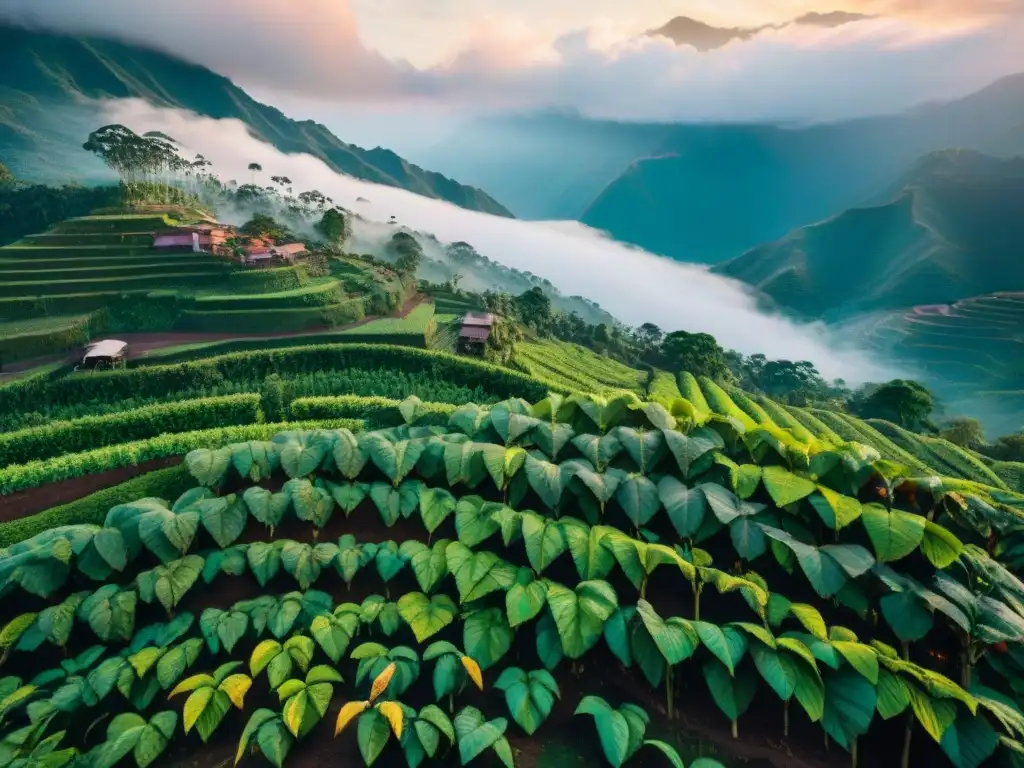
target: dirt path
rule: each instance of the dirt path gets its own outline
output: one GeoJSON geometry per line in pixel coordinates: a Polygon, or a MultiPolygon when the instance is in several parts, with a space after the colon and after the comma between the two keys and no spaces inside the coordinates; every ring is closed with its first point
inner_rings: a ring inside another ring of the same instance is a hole
{"type": "MultiPolygon", "coordinates": [[[[189,332],[130,332],[126,333],[112,332],[109,336],[128,343],[128,360],[137,359],[152,351],[180,345],[241,339],[274,339],[324,335],[357,328],[377,320],[405,318],[413,309],[426,301],[427,297],[422,294],[415,294],[400,310],[385,316],[369,316],[359,321],[345,325],[332,327],[324,326],[295,331],[275,333],[189,332]]],[[[43,365],[56,362],[77,363],[83,355],[79,349],[68,352],[13,362],[4,365],[0,377],[0,385],[12,375],[43,365]]]]}
{"type": "Polygon", "coordinates": [[[20,491],[1,497],[0,512],[0,522],[7,522],[23,518],[80,499],[97,492],[120,484],[139,475],[179,464],[184,456],[172,456],[74,478],[20,491]]]}

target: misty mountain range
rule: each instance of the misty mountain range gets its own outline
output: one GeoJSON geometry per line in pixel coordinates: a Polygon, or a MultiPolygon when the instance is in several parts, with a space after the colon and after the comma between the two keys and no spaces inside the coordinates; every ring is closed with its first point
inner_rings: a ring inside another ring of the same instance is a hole
{"type": "Polygon", "coordinates": [[[319,158],[335,170],[369,181],[407,189],[418,194],[448,201],[466,208],[508,217],[511,213],[486,193],[409,163],[391,151],[379,147],[368,150],[343,142],[320,123],[292,120],[273,107],[257,102],[229,80],[205,68],[162,53],[105,39],[81,38],[22,29],[0,24],[0,157],[17,175],[38,180],[61,180],[68,167],[81,167],[84,158],[78,149],[96,124],[90,110],[75,107],[84,99],[140,97],[156,105],[186,109],[212,118],[235,118],[245,123],[256,137],[287,153],[304,152],[319,158]]]}

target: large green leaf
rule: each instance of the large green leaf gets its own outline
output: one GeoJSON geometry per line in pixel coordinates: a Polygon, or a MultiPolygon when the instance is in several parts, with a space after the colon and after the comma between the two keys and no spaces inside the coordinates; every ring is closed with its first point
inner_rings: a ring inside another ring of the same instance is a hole
{"type": "MultiPolygon", "coordinates": [[[[146,768],[164,752],[173,737],[178,721],[177,713],[173,711],[164,711],[154,715],[148,722],[136,713],[123,713],[113,718],[107,729],[107,740],[90,753],[92,768],[111,768],[130,753],[139,768],[146,768]]],[[[50,765],[45,761],[41,761],[40,765],[50,765]]]]}
{"type": "Polygon", "coordinates": [[[509,623],[513,628],[533,619],[538,615],[546,603],[547,595],[547,587],[545,582],[535,579],[530,569],[520,569],[516,583],[506,592],[506,612],[509,623]]]}
{"type": "Polygon", "coordinates": [[[176,514],[170,510],[155,508],[146,512],[139,517],[138,528],[139,537],[143,545],[164,562],[168,562],[181,556],[189,549],[198,529],[199,521],[199,512],[195,509],[176,514]]]}
{"type": "Polygon", "coordinates": [[[661,618],[646,600],[640,599],[637,605],[637,613],[658,649],[668,664],[674,666],[689,658],[699,645],[699,635],[691,623],[679,617],[672,617],[666,620],[661,618]]]}
{"type": "Polygon", "coordinates": [[[562,518],[563,529],[566,535],[568,546],[579,576],[582,580],[605,579],[615,566],[615,555],[601,543],[606,530],[599,526],[591,527],[567,518],[562,518]]]}
{"type": "Polygon", "coordinates": [[[305,682],[289,680],[278,689],[279,698],[283,701],[282,718],[289,731],[297,738],[304,738],[326,713],[333,695],[333,682],[341,682],[341,676],[329,666],[321,665],[310,670],[305,682]]]}
{"type": "Polygon", "coordinates": [[[250,544],[246,552],[246,557],[251,571],[257,580],[261,587],[265,587],[270,580],[277,574],[280,569],[282,560],[281,555],[281,542],[255,542],[250,544]]]}
{"type": "Polygon", "coordinates": [[[280,523],[291,501],[285,493],[274,493],[257,486],[249,487],[243,494],[242,498],[252,517],[272,529],[276,528],[280,523]]]}
{"type": "Polygon", "coordinates": [[[484,551],[475,554],[467,547],[459,542],[453,542],[445,549],[448,568],[454,577],[459,594],[460,603],[464,604],[480,598],[494,591],[506,591],[516,582],[517,569],[493,553],[484,551]]]}
{"type": "Polygon", "coordinates": [[[504,670],[493,686],[504,693],[506,702],[513,720],[529,735],[533,735],[542,723],[548,718],[559,695],[558,684],[547,670],[536,670],[528,673],[519,668],[511,667],[504,670]]]}
{"type": "Polygon", "coordinates": [[[695,473],[691,471],[714,450],[724,448],[724,441],[720,434],[712,428],[702,427],[685,434],[674,430],[664,430],[665,443],[668,450],[675,459],[683,478],[688,479],[695,473]]]}
{"type": "Polygon", "coordinates": [[[776,650],[759,643],[752,643],[749,648],[756,667],[763,678],[781,699],[787,701],[794,695],[799,677],[798,666],[799,662],[782,651],[776,650]]]}
{"type": "Polygon", "coordinates": [[[458,501],[455,510],[455,525],[458,536],[460,542],[471,548],[476,546],[500,531],[500,525],[493,517],[494,512],[501,506],[487,501],[478,496],[466,496],[458,501]]]}
{"type": "Polygon", "coordinates": [[[536,573],[540,574],[560,555],[568,549],[568,541],[563,527],[558,521],[543,517],[531,512],[523,512],[521,516],[522,524],[522,535],[525,542],[526,553],[531,566],[536,573]]]}
{"type": "Polygon", "coordinates": [[[281,466],[289,478],[299,478],[309,476],[319,468],[332,448],[332,439],[324,432],[282,432],[274,437],[273,441],[277,447],[280,457],[281,466]]]}
{"type": "Polygon", "coordinates": [[[447,546],[452,542],[443,539],[436,542],[430,547],[420,542],[413,540],[404,542],[400,548],[401,555],[407,559],[412,570],[422,591],[428,594],[432,592],[448,574],[448,567],[446,553],[447,546]]]}
{"type": "MultiPolygon", "coordinates": [[[[920,546],[922,551],[933,566],[939,569],[945,569],[958,560],[964,549],[963,543],[947,529],[926,519],[924,534],[920,546]]],[[[964,733],[971,733],[970,726],[964,733]]]]}
{"type": "Polygon", "coordinates": [[[779,466],[769,466],[763,468],[762,477],[764,485],[777,506],[785,507],[809,496],[817,490],[815,483],[807,479],[794,474],[779,466]]]}
{"type": "Polygon", "coordinates": [[[585,696],[581,701],[574,714],[587,714],[593,717],[604,757],[613,768],[619,768],[630,756],[631,736],[629,723],[622,712],[612,709],[601,697],[585,696]]]}
{"type": "Polygon", "coordinates": [[[86,620],[94,633],[104,642],[111,642],[117,639],[129,640],[132,636],[137,602],[137,593],[133,590],[123,590],[116,584],[108,584],[95,591],[78,606],[78,618],[86,620]]]}
{"type": "Polygon", "coordinates": [[[354,607],[350,609],[348,604],[337,607],[333,614],[326,614],[314,617],[310,626],[310,633],[317,644],[332,661],[337,663],[343,656],[359,628],[359,616],[358,609],[354,607]]]}
{"type": "Polygon", "coordinates": [[[849,750],[853,741],[867,732],[876,709],[877,699],[875,688],[866,678],[851,668],[845,668],[835,672],[827,671],[823,676],[826,691],[824,712],[821,720],[822,726],[831,737],[844,748],[849,750]]]}
{"type": "Polygon", "coordinates": [[[430,597],[422,593],[407,593],[398,600],[398,612],[402,619],[411,627],[418,643],[422,643],[453,622],[458,614],[458,606],[446,595],[441,594],[430,597]]]}
{"type": "Polygon", "coordinates": [[[494,748],[496,754],[508,768],[514,768],[510,749],[507,741],[503,735],[507,727],[507,722],[503,717],[486,721],[482,713],[474,707],[468,706],[460,711],[453,720],[457,738],[461,763],[465,765],[478,757],[489,748],[494,748]]]}
{"type": "Polygon", "coordinates": [[[455,511],[457,503],[455,497],[449,492],[443,489],[433,488],[428,488],[424,486],[420,494],[419,502],[421,519],[428,533],[433,534],[450,515],[455,511]]]}
{"type": "Polygon", "coordinates": [[[215,608],[206,608],[200,618],[200,627],[209,649],[212,654],[220,653],[221,644],[229,654],[249,628],[249,615],[243,612],[232,610],[222,610],[215,608]]]}
{"type": "Polygon", "coordinates": [[[421,482],[414,480],[406,480],[396,488],[387,483],[379,482],[369,485],[369,496],[377,508],[386,526],[393,527],[401,517],[408,518],[419,506],[419,496],[423,486],[421,482]]]}
{"type": "Polygon", "coordinates": [[[756,682],[746,669],[738,670],[734,677],[718,659],[707,659],[703,665],[704,677],[714,701],[721,711],[731,720],[738,720],[748,709],[756,690],[756,682]]]}
{"type": "Polygon", "coordinates": [[[535,625],[535,644],[537,656],[547,670],[554,670],[562,660],[564,656],[558,629],[550,611],[542,611],[535,625]]]}
{"type": "Polygon", "coordinates": [[[580,582],[573,591],[555,582],[547,581],[548,603],[561,643],[563,652],[569,659],[578,659],[595,645],[602,633],[604,624],[618,608],[617,596],[611,585],[604,581],[593,580],[580,582]]]}
{"type": "Polygon", "coordinates": [[[945,730],[939,745],[956,768],[977,768],[992,756],[1000,742],[999,736],[985,718],[971,715],[968,711],[960,711],[953,725],[945,730]]]}
{"type": "Polygon", "coordinates": [[[235,760],[236,765],[250,748],[258,748],[267,760],[277,768],[283,768],[283,763],[294,743],[294,739],[278,713],[268,709],[262,708],[253,712],[244,729],[238,747],[235,760]]]}
{"type": "Polygon", "coordinates": [[[865,504],[863,508],[861,520],[872,543],[877,560],[882,563],[895,561],[903,558],[915,551],[921,544],[924,536],[926,520],[923,516],[895,510],[888,510],[877,504],[865,504]]]}
{"type": "Polygon", "coordinates": [[[220,483],[231,463],[232,455],[230,448],[214,449],[197,449],[186,454],[184,462],[192,476],[201,484],[205,486],[213,486],[220,483]]]}
{"type": "Polygon", "coordinates": [[[338,547],[334,544],[321,542],[313,546],[308,544],[285,540],[281,544],[281,561],[285,571],[297,581],[301,590],[306,591],[316,582],[324,568],[329,567],[339,553],[338,547]]]}
{"type": "Polygon", "coordinates": [[[660,502],[658,487],[649,479],[641,475],[629,475],[618,484],[615,498],[620,505],[635,528],[643,527],[650,521],[659,508],[660,502]]]}
{"type": "Polygon", "coordinates": [[[726,668],[731,676],[746,653],[748,645],[746,634],[732,627],[727,626],[721,627],[717,625],[701,621],[693,621],[692,625],[702,643],[726,668]]]}
{"type": "Polygon", "coordinates": [[[333,454],[334,461],[342,475],[350,480],[357,478],[368,460],[368,457],[351,431],[347,429],[339,429],[334,431],[333,454]]]}
{"type": "Polygon", "coordinates": [[[254,482],[269,478],[274,470],[280,466],[280,457],[270,441],[248,441],[250,442],[232,444],[226,447],[231,448],[231,464],[240,477],[249,479],[254,482]]]}
{"type": "Polygon", "coordinates": [[[544,459],[528,454],[525,461],[525,471],[528,484],[549,508],[555,509],[560,501],[563,488],[563,476],[559,465],[549,462],[544,459]]]}
{"type": "Polygon", "coordinates": [[[821,549],[801,542],[785,531],[768,526],[761,526],[766,534],[792,551],[811,585],[821,597],[826,598],[833,596],[846,584],[848,578],[846,572],[835,559],[821,549]]]}
{"type": "Polygon", "coordinates": [[[464,620],[463,644],[467,654],[477,662],[482,670],[488,669],[498,662],[510,649],[514,634],[506,619],[504,612],[499,608],[488,608],[474,613],[464,620]]]}
{"type": "Polygon", "coordinates": [[[315,528],[321,528],[325,526],[333,513],[334,505],[334,500],[331,494],[325,489],[313,484],[307,478],[295,478],[285,483],[282,490],[289,498],[298,519],[312,523],[315,528]]]}
{"type": "Polygon", "coordinates": [[[201,522],[220,548],[226,548],[236,540],[244,531],[247,518],[247,508],[240,499],[232,495],[225,497],[214,498],[204,500],[198,504],[201,522]]]}

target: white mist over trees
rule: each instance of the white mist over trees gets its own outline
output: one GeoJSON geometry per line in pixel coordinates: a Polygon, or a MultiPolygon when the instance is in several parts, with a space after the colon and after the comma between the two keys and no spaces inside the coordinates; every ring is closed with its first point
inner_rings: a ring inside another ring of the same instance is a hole
{"type": "Polygon", "coordinates": [[[222,178],[248,178],[250,164],[257,163],[269,173],[286,175],[296,189],[317,189],[332,197],[335,204],[374,221],[434,234],[442,242],[466,241],[490,259],[548,279],[564,294],[589,297],[626,324],[638,326],[649,321],[665,329],[711,333],[723,346],[748,354],[761,352],[771,359],[811,360],[826,379],[842,378],[849,384],[892,378],[894,372],[861,350],[841,347],[821,324],[801,325],[783,317],[759,311],[753,296],[740,284],[708,273],[704,268],[682,264],[615,242],[576,222],[526,222],[469,211],[438,200],[421,197],[405,190],[366,183],[334,172],[317,159],[307,155],[287,155],[253,138],[239,121],[210,119],[177,110],[161,109],[138,100],[120,100],[106,104],[105,119],[128,126],[137,133],[157,130],[174,137],[187,153],[201,153],[214,164],[214,171],[222,178]]]}

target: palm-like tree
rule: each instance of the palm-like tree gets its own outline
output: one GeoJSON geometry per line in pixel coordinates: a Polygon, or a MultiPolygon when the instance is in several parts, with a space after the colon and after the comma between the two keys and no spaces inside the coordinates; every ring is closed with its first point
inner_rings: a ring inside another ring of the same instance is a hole
{"type": "Polygon", "coordinates": [[[255,174],[263,170],[262,166],[258,163],[253,162],[248,165],[248,169],[252,175],[252,183],[255,184],[255,174]]]}

